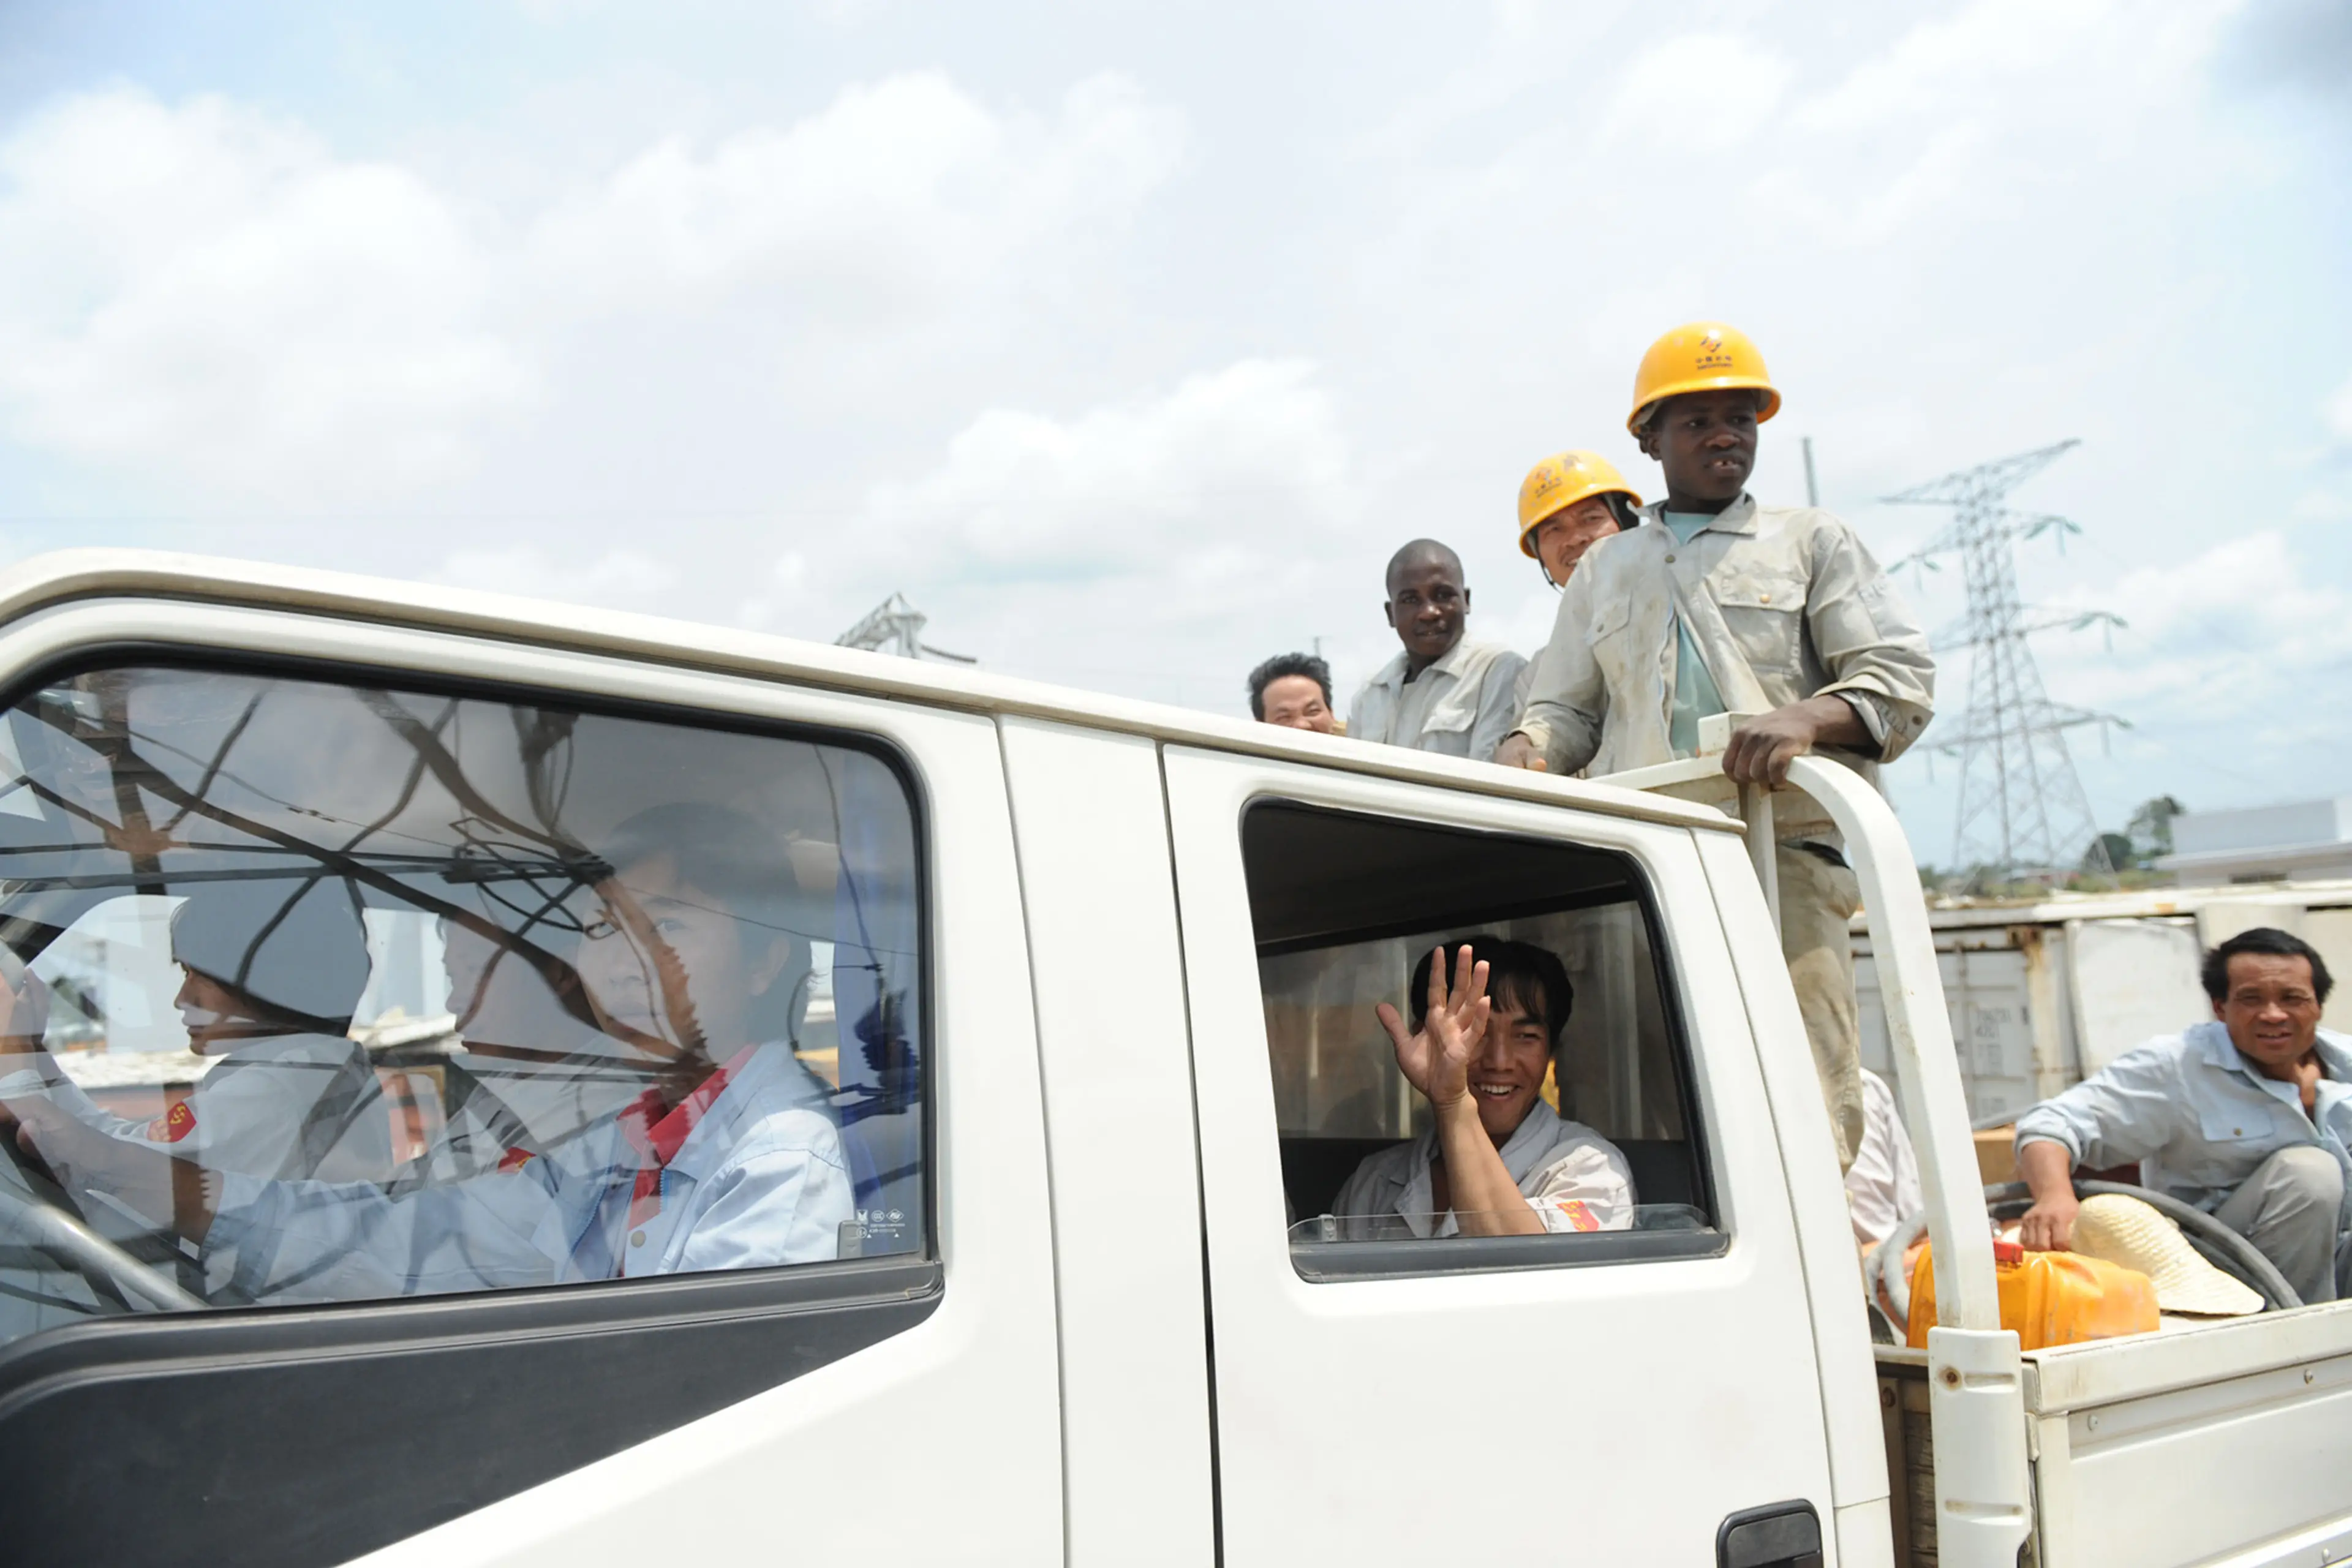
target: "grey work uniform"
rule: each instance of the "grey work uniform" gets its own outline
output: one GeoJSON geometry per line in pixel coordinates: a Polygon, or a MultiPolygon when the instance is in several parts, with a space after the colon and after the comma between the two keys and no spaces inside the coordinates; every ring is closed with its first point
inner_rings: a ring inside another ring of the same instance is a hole
{"type": "MultiPolygon", "coordinates": [[[[1872,739],[1870,752],[1823,752],[1875,783],[1878,764],[1897,758],[1925,728],[1932,713],[1934,667],[1925,634],[1874,560],[1847,523],[1822,509],[1762,508],[1745,494],[1685,542],[1663,523],[1663,501],[1640,510],[1643,524],[1595,542],[1564,589],[1551,640],[1540,654],[1519,725],[1556,775],[1588,767],[1594,777],[1675,760],[1674,719],[1682,647],[1686,635],[1727,710],[1761,713],[1829,692],[1849,702],[1872,739]]],[[[1800,799],[1784,799],[1776,813],[1782,942],[1838,1142],[1841,1168],[1850,1168],[1864,1134],[1864,1115],[1848,921],[1859,904],[1859,890],[1828,817],[1800,799]]]]}
{"type": "Polygon", "coordinates": [[[2237,1049],[2223,1024],[2214,1019],[2133,1048],[2098,1073],[2028,1111],[2016,1123],[2015,1147],[2043,1141],[2063,1146],[2077,1167],[2095,1170],[2137,1163],[2144,1185],[2216,1215],[2267,1255],[2306,1303],[2336,1300],[2346,1287],[2352,1258],[2352,1219],[2345,1200],[2352,1169],[2352,1037],[2322,1028],[2315,1044],[2322,1072],[2312,1113],[2305,1113],[2295,1084],[2266,1078],[2237,1049]]]}
{"type": "Polygon", "coordinates": [[[1407,656],[1401,652],[1359,691],[1350,705],[1347,731],[1349,737],[1449,755],[1488,760],[1512,728],[1517,712],[1524,657],[1498,644],[1474,641],[1466,637],[1412,679],[1406,679],[1407,656]]]}

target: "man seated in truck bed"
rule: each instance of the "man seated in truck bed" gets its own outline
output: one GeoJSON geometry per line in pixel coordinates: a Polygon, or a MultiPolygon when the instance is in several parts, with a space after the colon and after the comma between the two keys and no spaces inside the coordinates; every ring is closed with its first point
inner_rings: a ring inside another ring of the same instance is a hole
{"type": "Polygon", "coordinates": [[[1574,999],[1566,970],[1555,955],[1529,944],[1479,935],[1444,943],[1421,960],[1411,983],[1412,1028],[1388,1003],[1377,1008],[1404,1077],[1431,1105],[1435,1124],[1414,1139],[1367,1157],[1340,1190],[1334,1205],[1345,1240],[1591,1231],[1630,1227],[1635,1202],[1630,1167],[1620,1151],[1588,1127],[1559,1118],[1540,1098],[1541,1085],[1574,999]],[[1445,959],[1451,952],[1454,980],[1447,986],[1445,959]]]}
{"type": "Polygon", "coordinates": [[[2020,1228],[2029,1249],[2067,1247],[2077,1206],[2071,1171],[2140,1162],[2145,1184],[2214,1215],[2268,1257],[2305,1303],[2333,1300],[2345,1291],[2352,1248],[2344,1220],[2347,1172],[2352,1166],[2352,1038],[2318,1027],[2332,980],[2320,955],[2302,940],[2274,928],[2257,928],[2230,938],[2207,954],[2201,975],[2215,1018],[2136,1047],[2101,1072],[2021,1116],[2015,1132],[2020,1169],[2035,1198],[2020,1228]]]}

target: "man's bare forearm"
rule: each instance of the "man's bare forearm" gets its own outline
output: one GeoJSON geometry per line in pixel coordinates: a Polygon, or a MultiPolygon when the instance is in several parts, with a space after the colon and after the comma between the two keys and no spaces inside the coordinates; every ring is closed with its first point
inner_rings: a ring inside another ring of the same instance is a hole
{"type": "Polygon", "coordinates": [[[2053,1141],[2037,1140],[2026,1142],[2018,1152],[2017,1163],[2021,1176],[2037,1203],[2054,1196],[2072,1195],[2073,1158],[2065,1146],[2053,1141]]]}
{"type": "Polygon", "coordinates": [[[1451,1188],[1452,1207],[1462,1235],[1483,1236],[1542,1233],[1544,1226],[1524,1199],[1482,1124],[1475,1104],[1466,1099],[1438,1109],[1438,1132],[1451,1188]]]}

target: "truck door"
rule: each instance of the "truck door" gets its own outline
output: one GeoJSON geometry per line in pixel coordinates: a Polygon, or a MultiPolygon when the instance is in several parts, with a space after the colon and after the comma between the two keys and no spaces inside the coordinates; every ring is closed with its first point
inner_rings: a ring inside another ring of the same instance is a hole
{"type": "Polygon", "coordinates": [[[0,1506],[10,1563],[537,1563],[1049,1561],[1064,1551],[1053,1276],[1034,1011],[998,735],[985,719],[807,687],[781,668],[699,672],[508,618],[494,637],[383,624],[419,606],[362,606],[371,619],[236,605],[234,584],[142,598],[100,581],[0,633],[0,941],[8,1008],[0,1099],[43,1153],[0,1159],[0,1506]]]}
{"type": "Polygon", "coordinates": [[[1165,756],[1192,1029],[1211,1307],[1223,1561],[1236,1568],[1302,1563],[1715,1563],[1727,1519],[1779,1505],[1832,1519],[1827,1453],[1805,1283],[1758,1060],[1719,918],[1688,828],[1173,748],[1165,756]],[[1339,1194],[1359,1170],[1407,1170],[1428,1110],[1401,1076],[1373,1005],[1406,1005],[1411,967],[1442,938],[1517,941],[1558,959],[1574,992],[1553,1059],[1558,1113],[1613,1144],[1633,1178],[1633,1207],[1563,1209],[1552,1235],[1419,1238],[1446,1216],[1346,1214],[1339,1194]]]}

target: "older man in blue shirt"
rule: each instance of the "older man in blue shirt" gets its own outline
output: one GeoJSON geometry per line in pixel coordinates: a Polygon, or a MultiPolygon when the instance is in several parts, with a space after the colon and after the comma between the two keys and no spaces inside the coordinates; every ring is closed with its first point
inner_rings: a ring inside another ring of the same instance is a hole
{"type": "Polygon", "coordinates": [[[2017,1161],[2035,1200],[2021,1225],[2021,1239],[2029,1249],[2060,1249],[2069,1245],[2077,1205],[2071,1181],[2072,1169],[2139,1163],[2144,1184],[2210,1213],[2262,1250],[2306,1303],[2334,1300],[2352,1284],[2352,1238],[2345,1204],[2352,1165],[2352,1038],[2318,1027],[2332,980],[2321,955],[2300,939],[2276,929],[2258,928],[2231,938],[2207,954],[2202,976],[2215,1018],[2137,1047],[2095,1076],[2027,1112],[2016,1126],[2017,1161]]]}

